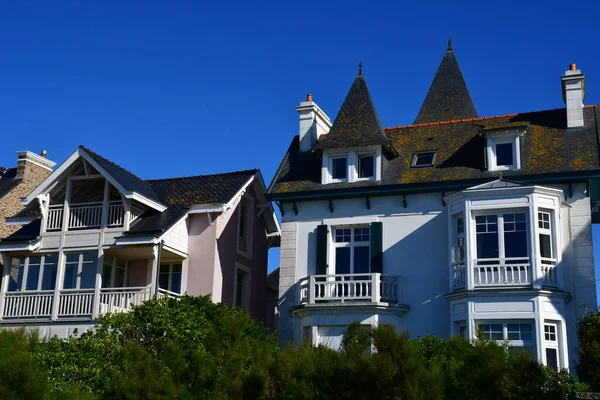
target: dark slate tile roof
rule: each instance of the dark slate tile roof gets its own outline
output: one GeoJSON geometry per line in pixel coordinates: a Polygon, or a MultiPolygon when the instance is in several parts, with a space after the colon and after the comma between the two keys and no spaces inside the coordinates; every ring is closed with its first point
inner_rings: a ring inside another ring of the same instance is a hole
{"type": "Polygon", "coordinates": [[[41,220],[39,219],[31,222],[20,229],[11,235],[6,238],[2,239],[2,242],[6,242],[8,241],[12,243],[27,243],[38,240],[41,226],[41,220]]]}
{"type": "Polygon", "coordinates": [[[445,121],[470,118],[477,118],[478,115],[454,53],[451,42],[449,40],[448,47],[416,119],[415,124],[440,121],[445,121]]]}
{"type": "Polygon", "coordinates": [[[383,128],[375,108],[363,74],[361,65],[360,69],[328,134],[321,137],[315,147],[317,149],[328,149],[380,145],[389,147],[389,142],[383,131],[383,128]]]}
{"type": "Polygon", "coordinates": [[[267,276],[266,283],[267,289],[271,290],[278,294],[279,292],[279,286],[280,268],[278,268],[273,271],[267,276]]]}
{"type": "Polygon", "coordinates": [[[190,206],[196,204],[223,204],[229,202],[233,197],[259,170],[250,170],[227,173],[187,177],[151,180],[146,181],[156,194],[160,202],[168,206],[167,210],[160,213],[147,210],[125,235],[129,236],[153,233],[158,236],[183,216],[190,206]]]}
{"type": "Polygon", "coordinates": [[[140,178],[118,165],[83,146],[79,146],[84,150],[128,191],[135,192],[145,197],[154,201],[159,201],[157,196],[154,192],[150,185],[140,178]]]}
{"type": "Polygon", "coordinates": [[[1,167],[0,170],[0,199],[9,192],[21,182],[21,179],[16,179],[17,168],[5,168],[1,167]]]}
{"type": "Polygon", "coordinates": [[[321,185],[319,154],[314,153],[303,154],[298,152],[298,137],[294,138],[275,177],[269,188],[269,194],[274,198],[281,194],[378,186],[411,187],[415,185],[428,185],[467,180],[493,179],[499,177],[499,171],[487,171],[485,163],[485,134],[492,128],[522,126],[526,122],[526,131],[520,139],[521,151],[521,170],[501,171],[505,178],[534,175],[580,172],[600,172],[599,144],[598,140],[600,112],[596,106],[587,106],[584,110],[584,128],[566,130],[566,110],[562,109],[480,118],[411,125],[385,129],[388,139],[399,152],[399,157],[385,162],[382,171],[382,180],[351,183],[337,183],[321,185]],[[428,150],[437,152],[435,166],[428,168],[411,168],[412,157],[415,152],[428,150]]]}

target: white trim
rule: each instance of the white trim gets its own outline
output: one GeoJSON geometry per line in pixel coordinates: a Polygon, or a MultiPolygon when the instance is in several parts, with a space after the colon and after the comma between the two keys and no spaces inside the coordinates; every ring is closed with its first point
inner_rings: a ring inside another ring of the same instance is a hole
{"type": "Polygon", "coordinates": [[[21,160],[25,160],[41,167],[48,170],[52,171],[52,169],[56,164],[56,162],[50,160],[30,151],[24,150],[26,151],[18,151],[16,152],[18,156],[21,160]],[[20,157],[24,156],[24,158],[20,157]]]}
{"type": "Polygon", "coordinates": [[[488,171],[512,170],[521,169],[520,144],[520,137],[524,132],[516,131],[518,132],[495,134],[487,134],[487,145],[486,149],[488,165],[488,171]],[[513,164],[509,165],[497,165],[496,150],[496,146],[499,144],[512,144],[513,158],[513,164]]]}
{"type": "Polygon", "coordinates": [[[160,242],[156,237],[146,236],[142,236],[144,237],[129,237],[117,238],[115,244],[120,246],[123,245],[128,245],[151,244],[156,244],[160,242]]]}
{"type": "Polygon", "coordinates": [[[68,170],[71,166],[79,157],[79,148],[74,152],[55,170],[36,188],[22,201],[23,205],[27,205],[41,194],[44,194],[50,189],[49,186],[55,183],[55,182],[62,174],[68,170]]]}
{"type": "Polygon", "coordinates": [[[241,307],[248,312],[250,311],[251,299],[251,269],[245,265],[235,261],[234,279],[233,292],[233,302],[232,306],[235,307],[237,306],[237,296],[238,274],[238,270],[242,270],[242,273],[246,275],[244,282],[243,281],[242,294],[243,298],[241,303],[241,307]]]}
{"type": "Polygon", "coordinates": [[[1,241],[0,243],[0,251],[4,252],[11,251],[22,251],[20,250],[29,251],[33,251],[39,248],[41,241],[37,241],[36,243],[32,244],[31,243],[25,244],[19,244],[15,245],[9,243],[4,245],[1,241]]]}
{"type": "Polygon", "coordinates": [[[190,214],[212,213],[219,212],[223,212],[225,209],[225,205],[221,204],[220,205],[212,204],[196,204],[191,206],[188,212],[190,214]]]}
{"type": "Polygon", "coordinates": [[[135,192],[125,192],[124,195],[126,198],[134,200],[149,207],[161,212],[165,211],[168,207],[141,195],[135,192]]]}
{"type": "Polygon", "coordinates": [[[327,183],[334,183],[351,182],[351,171],[350,167],[351,163],[351,156],[352,152],[342,154],[330,154],[328,157],[328,164],[327,168],[328,172],[328,178],[327,183]],[[339,159],[346,159],[346,178],[333,178],[333,161],[339,159]]]}
{"type": "Polygon", "coordinates": [[[229,202],[227,202],[224,207],[226,211],[227,210],[231,208],[232,208],[232,206],[237,200],[240,197],[245,193],[247,189],[254,180],[255,176],[254,174],[235,195],[231,198],[229,202]]]}
{"type": "Polygon", "coordinates": [[[9,217],[5,219],[5,225],[7,226],[26,225],[40,218],[37,217],[9,217]]]}

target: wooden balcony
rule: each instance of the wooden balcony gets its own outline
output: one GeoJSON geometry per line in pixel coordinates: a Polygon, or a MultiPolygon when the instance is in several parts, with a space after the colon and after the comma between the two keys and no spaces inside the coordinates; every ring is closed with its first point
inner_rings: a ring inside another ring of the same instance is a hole
{"type": "MultiPolygon", "coordinates": [[[[6,292],[1,317],[5,322],[27,320],[50,321],[57,320],[61,321],[77,319],[94,319],[108,313],[125,312],[132,310],[132,306],[139,305],[152,297],[149,286],[138,287],[102,288],[96,297],[93,289],[60,289],[56,294],[54,290],[38,291],[6,292]]],[[[180,294],[158,289],[157,298],[167,297],[180,298],[180,294]]]]}
{"type": "MultiPolygon", "coordinates": [[[[520,287],[532,285],[533,277],[532,265],[529,258],[507,258],[503,260],[497,259],[477,259],[473,261],[473,272],[472,276],[473,282],[473,287],[477,288],[494,287],[520,287]]],[[[543,286],[547,286],[554,287],[558,286],[557,265],[557,259],[542,258],[540,263],[535,267],[538,269],[537,274],[541,279],[543,286]]],[[[452,264],[452,269],[453,289],[460,290],[468,286],[467,281],[469,278],[466,273],[465,262],[452,264]]]]}
{"type": "MultiPolygon", "coordinates": [[[[91,202],[87,203],[74,203],[69,205],[69,217],[66,219],[67,223],[66,230],[89,229],[96,229],[102,227],[104,204],[101,202],[91,202]]],[[[112,228],[123,227],[125,220],[125,209],[122,201],[109,201],[105,211],[107,215],[106,222],[107,227],[112,228]]],[[[65,220],[64,215],[64,205],[50,205],[48,209],[48,215],[46,219],[46,231],[61,231],[65,220]]],[[[131,204],[129,216],[129,222],[131,223],[143,213],[143,209],[131,204]]]]}
{"type": "Polygon", "coordinates": [[[358,303],[384,303],[397,304],[399,301],[399,276],[382,275],[381,273],[369,273],[367,274],[342,274],[320,275],[311,275],[299,281],[299,304],[336,303],[343,303],[347,302],[358,303]]]}

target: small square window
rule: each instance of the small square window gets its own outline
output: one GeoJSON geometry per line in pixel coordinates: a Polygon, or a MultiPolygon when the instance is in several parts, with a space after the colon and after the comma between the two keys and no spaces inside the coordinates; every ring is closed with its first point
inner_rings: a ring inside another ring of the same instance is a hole
{"type": "Polygon", "coordinates": [[[332,158],[331,163],[331,175],[332,179],[337,180],[347,180],[347,157],[338,157],[336,158],[332,158]]]}
{"type": "Polygon", "coordinates": [[[351,240],[351,229],[349,228],[345,228],[341,229],[336,229],[335,232],[335,242],[337,243],[341,243],[350,242],[351,240]]]}
{"type": "Polygon", "coordinates": [[[367,242],[369,241],[369,237],[370,229],[368,228],[355,228],[354,233],[354,241],[357,242],[367,242]]]}
{"type": "Polygon", "coordinates": [[[428,167],[433,166],[435,158],[436,153],[434,152],[424,152],[420,153],[416,153],[413,155],[412,166],[413,167],[428,167]]]}
{"type": "Polygon", "coordinates": [[[538,224],[539,228],[544,229],[550,229],[550,214],[545,212],[539,212],[538,215],[538,224]]]}
{"type": "Polygon", "coordinates": [[[462,217],[458,218],[457,218],[456,222],[457,234],[461,234],[464,233],[464,221],[462,217]]]}
{"type": "Polygon", "coordinates": [[[545,340],[548,341],[555,342],[556,340],[556,326],[554,325],[550,325],[546,324],[544,326],[545,340]]]}
{"type": "Polygon", "coordinates": [[[358,156],[358,176],[360,179],[367,178],[372,178],[375,176],[374,171],[374,163],[375,159],[373,155],[364,155],[362,156],[358,156]]]}
{"type": "Polygon", "coordinates": [[[497,143],[496,146],[496,166],[513,166],[514,164],[513,143],[497,143]]]}

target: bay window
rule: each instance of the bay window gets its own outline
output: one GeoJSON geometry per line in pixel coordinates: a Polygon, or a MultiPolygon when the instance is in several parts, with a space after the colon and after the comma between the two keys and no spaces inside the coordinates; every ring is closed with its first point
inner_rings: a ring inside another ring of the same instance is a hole
{"type": "Polygon", "coordinates": [[[508,346],[508,351],[513,352],[527,351],[534,359],[536,352],[536,341],[534,333],[533,322],[525,320],[518,320],[516,321],[503,321],[477,322],[477,329],[482,335],[484,339],[502,342],[508,346]]]}
{"type": "Polygon", "coordinates": [[[556,323],[544,323],[544,340],[546,363],[547,366],[556,369],[560,368],[559,356],[558,341],[558,328],[556,323]]]}
{"type": "Polygon", "coordinates": [[[552,224],[552,216],[550,212],[540,210],[538,213],[538,235],[540,258],[542,268],[542,272],[544,284],[553,286],[557,286],[556,265],[556,258],[554,252],[552,224]]]}
{"type": "Polygon", "coordinates": [[[63,284],[63,289],[93,289],[95,285],[96,275],[96,270],[98,259],[97,252],[89,252],[75,253],[65,253],[65,266],[63,284]]]}
{"type": "Polygon", "coordinates": [[[23,291],[54,290],[56,284],[57,266],[58,254],[47,254],[18,258],[13,256],[9,270],[8,292],[23,291]]]}
{"type": "Polygon", "coordinates": [[[102,288],[112,288],[125,287],[129,286],[130,280],[130,268],[128,262],[106,254],[104,257],[102,273],[102,288]]]}

